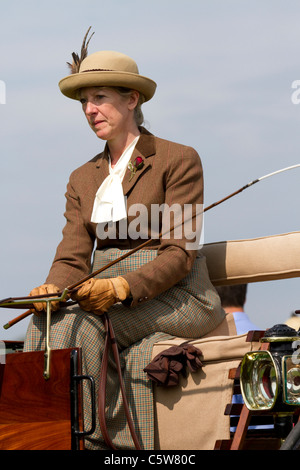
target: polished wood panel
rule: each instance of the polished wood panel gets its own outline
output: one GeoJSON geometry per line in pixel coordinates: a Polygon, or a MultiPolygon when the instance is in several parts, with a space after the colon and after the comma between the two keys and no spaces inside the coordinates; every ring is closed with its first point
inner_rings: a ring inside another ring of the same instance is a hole
{"type": "MultiPolygon", "coordinates": [[[[0,364],[0,449],[5,450],[15,449],[32,450],[71,450],[71,416],[70,393],[70,365],[71,349],[53,350],[51,354],[51,361],[50,378],[46,381],[43,375],[44,367],[44,351],[7,354],[5,364],[0,364]]],[[[76,373],[80,373],[79,369],[76,373]]]]}

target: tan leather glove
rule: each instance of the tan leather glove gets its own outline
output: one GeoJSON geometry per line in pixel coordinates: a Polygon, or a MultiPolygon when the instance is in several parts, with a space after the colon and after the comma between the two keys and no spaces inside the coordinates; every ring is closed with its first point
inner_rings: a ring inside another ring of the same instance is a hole
{"type": "Polygon", "coordinates": [[[79,288],[77,292],[71,295],[73,300],[77,300],[81,308],[86,311],[100,315],[107,311],[115,303],[125,300],[130,295],[130,289],[126,280],[120,276],[116,278],[104,279],[95,279],[93,278],[87,281],[79,288]]]}
{"type": "MultiPolygon", "coordinates": [[[[31,291],[29,295],[33,297],[41,295],[56,293],[57,293],[61,292],[59,288],[53,284],[44,284],[40,286],[35,288],[31,291]]],[[[37,302],[39,303],[34,303],[34,311],[32,308],[32,313],[34,313],[38,314],[44,311],[46,311],[47,307],[47,306],[46,302],[37,302]]],[[[51,311],[56,311],[59,309],[60,305],[59,301],[53,301],[55,302],[51,302],[51,311]]]]}

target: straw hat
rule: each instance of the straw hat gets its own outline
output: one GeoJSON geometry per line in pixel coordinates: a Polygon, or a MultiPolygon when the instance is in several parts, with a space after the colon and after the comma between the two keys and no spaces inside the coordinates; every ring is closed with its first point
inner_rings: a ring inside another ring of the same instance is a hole
{"type": "Polygon", "coordinates": [[[99,51],[87,56],[87,48],[90,38],[86,44],[87,35],[90,29],[90,27],[85,36],[81,50],[81,57],[74,53],[72,54],[73,58],[73,64],[68,64],[71,68],[72,73],[59,81],[59,85],[61,92],[66,96],[73,99],[78,99],[77,91],[81,88],[95,86],[118,86],[136,90],[143,94],[146,101],[150,100],[154,95],[156,88],[156,83],[152,80],[139,74],[138,66],[133,59],[122,53],[114,51],[99,51]]]}

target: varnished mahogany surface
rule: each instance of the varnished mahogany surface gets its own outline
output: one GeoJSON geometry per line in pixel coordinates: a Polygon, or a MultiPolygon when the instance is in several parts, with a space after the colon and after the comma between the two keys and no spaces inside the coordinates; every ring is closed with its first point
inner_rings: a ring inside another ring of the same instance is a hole
{"type": "Polygon", "coordinates": [[[7,354],[5,364],[0,364],[0,450],[16,449],[25,450],[71,450],[71,421],[70,398],[70,359],[71,349],[51,351],[51,361],[50,378],[46,381],[43,376],[44,366],[44,351],[7,354]]]}

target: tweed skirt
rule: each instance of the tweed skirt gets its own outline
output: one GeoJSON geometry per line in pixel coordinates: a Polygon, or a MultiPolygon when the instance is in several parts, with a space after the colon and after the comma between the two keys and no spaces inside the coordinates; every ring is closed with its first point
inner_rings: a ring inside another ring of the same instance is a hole
{"type": "MultiPolygon", "coordinates": [[[[154,299],[132,308],[117,304],[110,308],[109,313],[117,339],[126,393],[135,428],[143,449],[150,450],[154,448],[154,408],[152,383],[143,371],[151,360],[153,345],[159,341],[174,337],[191,338],[199,338],[216,328],[225,317],[220,305],[219,297],[209,279],[205,258],[201,256],[196,259],[192,269],[188,276],[169,290],[154,299]]],[[[78,305],[61,309],[52,315],[50,339],[51,349],[78,347],[82,348],[82,373],[94,377],[97,393],[105,336],[102,320],[99,316],[82,311],[78,305]]],[[[114,361],[111,354],[109,362],[107,387],[106,410],[107,423],[110,436],[116,448],[125,450],[134,448],[125,414],[114,361]]],[[[116,277],[138,268],[156,257],[156,250],[142,250],[125,259],[101,273],[98,277],[116,277]]],[[[46,325],[45,316],[33,316],[28,328],[25,340],[24,351],[40,350],[45,348],[46,325]]],[[[126,250],[110,249],[100,252],[96,251],[93,264],[93,272],[126,252],[126,250]]],[[[90,450],[107,448],[102,438],[99,423],[94,434],[86,438],[85,447],[90,450]]],[[[90,411],[91,407],[88,385],[83,384],[84,419],[86,429],[91,425],[90,411]]]]}

